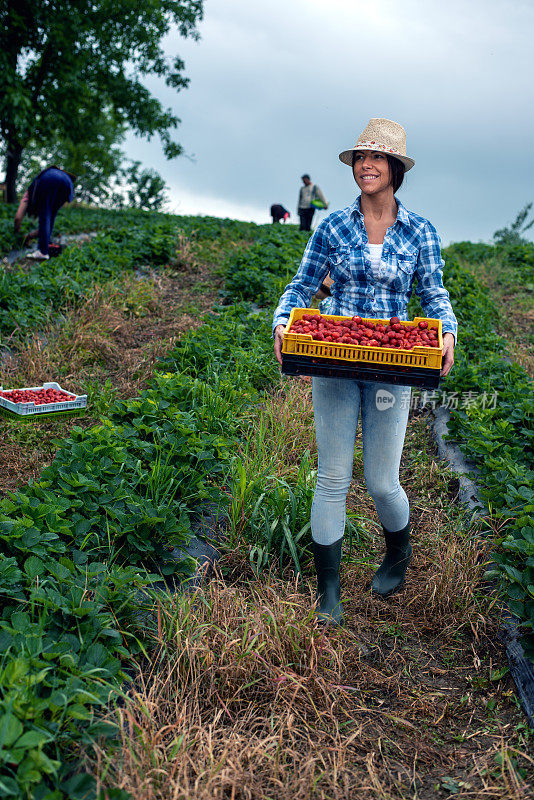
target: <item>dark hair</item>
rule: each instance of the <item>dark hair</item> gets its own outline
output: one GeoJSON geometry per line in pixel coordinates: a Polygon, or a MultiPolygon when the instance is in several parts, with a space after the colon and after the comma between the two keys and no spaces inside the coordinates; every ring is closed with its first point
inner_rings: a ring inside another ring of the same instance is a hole
{"type": "MultiPolygon", "coordinates": [[[[386,157],[388,161],[390,172],[391,182],[395,194],[401,186],[403,182],[405,171],[404,164],[398,159],[386,153],[386,157]]],[[[354,150],[352,156],[352,168],[354,168],[356,153],[354,150]]]]}
{"type": "Polygon", "coordinates": [[[306,179],[311,180],[310,176],[308,175],[310,174],[303,174],[301,177],[302,180],[306,179]]]}

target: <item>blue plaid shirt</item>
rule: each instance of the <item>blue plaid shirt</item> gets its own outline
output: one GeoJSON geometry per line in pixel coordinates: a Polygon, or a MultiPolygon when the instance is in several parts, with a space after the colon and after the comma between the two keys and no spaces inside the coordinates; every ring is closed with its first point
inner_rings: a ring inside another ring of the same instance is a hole
{"type": "Polygon", "coordinates": [[[440,240],[434,227],[424,218],[408,210],[395,198],[398,205],[397,220],[385,233],[381,263],[377,276],[372,271],[368,238],[358,197],[352,205],[342,210],[333,212],[321,222],[308,242],[298,272],[285,289],[274,314],[273,329],[278,325],[287,323],[292,307],[307,307],[329,272],[333,282],[330,297],[320,306],[323,313],[374,318],[387,318],[395,316],[407,321],[407,305],[412,293],[413,281],[417,276],[416,292],[420,298],[426,316],[442,320],[443,332],[452,332],[457,340],[457,323],[447,291],[443,286],[442,273],[444,262],[441,257],[440,240]]]}

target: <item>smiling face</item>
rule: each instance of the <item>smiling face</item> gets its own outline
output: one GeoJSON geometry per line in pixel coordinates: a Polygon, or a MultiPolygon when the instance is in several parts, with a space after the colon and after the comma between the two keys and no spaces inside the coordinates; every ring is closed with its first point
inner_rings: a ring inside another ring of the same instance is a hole
{"type": "Polygon", "coordinates": [[[375,195],[388,189],[393,193],[390,168],[387,157],[384,153],[378,151],[356,150],[353,157],[354,162],[353,169],[354,177],[359,188],[366,195],[375,195]]]}

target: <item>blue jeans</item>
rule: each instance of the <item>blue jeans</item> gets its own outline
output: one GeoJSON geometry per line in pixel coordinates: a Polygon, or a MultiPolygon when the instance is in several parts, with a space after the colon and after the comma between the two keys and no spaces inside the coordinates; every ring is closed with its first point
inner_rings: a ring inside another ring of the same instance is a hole
{"type": "Polygon", "coordinates": [[[409,501],[399,482],[399,468],[408,418],[411,387],[344,379],[313,377],[313,403],[318,451],[318,469],[317,484],[311,511],[312,538],[319,544],[327,545],[335,542],[344,535],[346,512],[346,497],[352,476],[356,430],[361,410],[363,446],[364,477],[367,489],[372,497],[382,526],[390,532],[399,531],[407,525],[409,517],[409,501]]]}

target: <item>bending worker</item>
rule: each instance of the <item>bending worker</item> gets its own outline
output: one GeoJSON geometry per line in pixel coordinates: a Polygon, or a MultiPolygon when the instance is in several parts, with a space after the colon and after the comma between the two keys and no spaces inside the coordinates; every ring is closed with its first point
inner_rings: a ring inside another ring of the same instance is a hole
{"type": "Polygon", "coordinates": [[[35,177],[26,191],[21,201],[15,216],[14,225],[15,232],[19,232],[22,221],[25,215],[39,217],[39,228],[29,233],[25,241],[38,237],[38,249],[27,256],[36,260],[45,260],[49,258],[49,245],[57,212],[66,203],[72,201],[74,193],[74,184],[76,176],[61,169],[55,165],[45,169],[35,177]]]}
{"type": "Polygon", "coordinates": [[[289,211],[281,204],[273,204],[270,208],[270,212],[272,219],[272,224],[280,223],[281,221],[286,222],[290,215],[289,211]]]}

